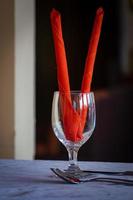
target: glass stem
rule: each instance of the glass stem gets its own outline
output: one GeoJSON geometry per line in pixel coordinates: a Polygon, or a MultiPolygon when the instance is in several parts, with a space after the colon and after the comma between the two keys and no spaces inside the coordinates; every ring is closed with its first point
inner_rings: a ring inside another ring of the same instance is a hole
{"type": "Polygon", "coordinates": [[[68,170],[72,171],[79,170],[78,164],[77,163],[77,159],[79,147],[75,147],[74,145],[72,146],[67,146],[68,155],[69,161],[69,163],[68,170]]]}

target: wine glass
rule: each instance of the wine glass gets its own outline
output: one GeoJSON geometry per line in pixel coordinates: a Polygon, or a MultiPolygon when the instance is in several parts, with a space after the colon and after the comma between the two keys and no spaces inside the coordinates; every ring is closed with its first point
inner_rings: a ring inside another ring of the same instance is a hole
{"type": "Polygon", "coordinates": [[[64,93],[58,91],[54,92],[52,107],[52,124],[53,130],[55,134],[58,139],[66,148],[68,152],[69,163],[68,167],[67,172],[74,173],[81,171],[81,170],[78,165],[77,158],[78,152],[81,146],[89,139],[92,134],[95,127],[96,118],[95,103],[94,94],[93,92],[83,93],[79,91],[71,91],[68,93],[64,93]]]}

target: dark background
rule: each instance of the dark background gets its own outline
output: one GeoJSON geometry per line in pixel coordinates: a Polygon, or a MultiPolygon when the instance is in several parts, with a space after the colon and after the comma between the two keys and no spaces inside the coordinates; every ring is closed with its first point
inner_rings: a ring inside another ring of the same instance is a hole
{"type": "Polygon", "coordinates": [[[52,8],[56,8],[61,13],[63,34],[66,50],[69,74],[71,89],[76,90],[80,90],[84,68],[85,61],[87,53],[90,36],[96,11],[99,6],[103,7],[105,12],[99,44],[95,63],[92,84],[92,89],[95,93],[96,100],[97,118],[96,128],[91,138],[82,148],[79,153],[79,160],[85,160],[108,161],[115,161],[128,162],[133,161],[132,150],[133,152],[133,128],[132,124],[133,106],[133,89],[132,72],[127,76],[122,72],[120,50],[122,39],[121,25],[120,0],[95,0],[91,1],[83,0],[36,0],[36,152],[35,159],[67,159],[67,153],[64,147],[58,141],[54,135],[51,126],[51,106],[52,104],[53,92],[58,89],[57,83],[55,55],[54,50],[54,46],[50,21],[50,13],[52,8]]]}

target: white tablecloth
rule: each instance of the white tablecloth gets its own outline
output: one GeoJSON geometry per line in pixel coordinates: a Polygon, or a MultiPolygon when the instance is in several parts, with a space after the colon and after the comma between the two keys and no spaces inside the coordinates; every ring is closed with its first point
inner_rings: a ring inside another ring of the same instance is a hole
{"type": "MultiPolygon", "coordinates": [[[[78,199],[82,200],[86,199],[87,200],[133,200],[133,186],[116,185],[111,183],[101,182],[90,182],[78,184],[77,185],[65,183],[64,181],[57,177],[51,172],[50,167],[58,167],[63,169],[67,167],[67,161],[42,161],[36,160],[32,161],[14,160],[0,160],[0,200],[57,200],[71,200],[78,199]]],[[[93,162],[80,162],[80,166],[82,169],[99,170],[103,170],[120,171],[128,170],[133,171],[133,163],[115,163],[93,162]]]]}

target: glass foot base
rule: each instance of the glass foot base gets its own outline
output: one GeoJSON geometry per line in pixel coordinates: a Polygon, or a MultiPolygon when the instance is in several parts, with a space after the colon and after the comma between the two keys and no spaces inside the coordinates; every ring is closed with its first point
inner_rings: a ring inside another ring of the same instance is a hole
{"type": "Polygon", "coordinates": [[[65,171],[70,172],[68,173],[80,172],[81,170],[78,165],[74,164],[70,164],[68,167],[67,171],[66,169],[65,171]]]}
{"type": "Polygon", "coordinates": [[[89,176],[90,176],[91,173],[89,173],[80,169],[78,165],[72,164],[70,165],[69,165],[68,169],[64,170],[65,173],[76,178],[85,178],[89,176]]]}

